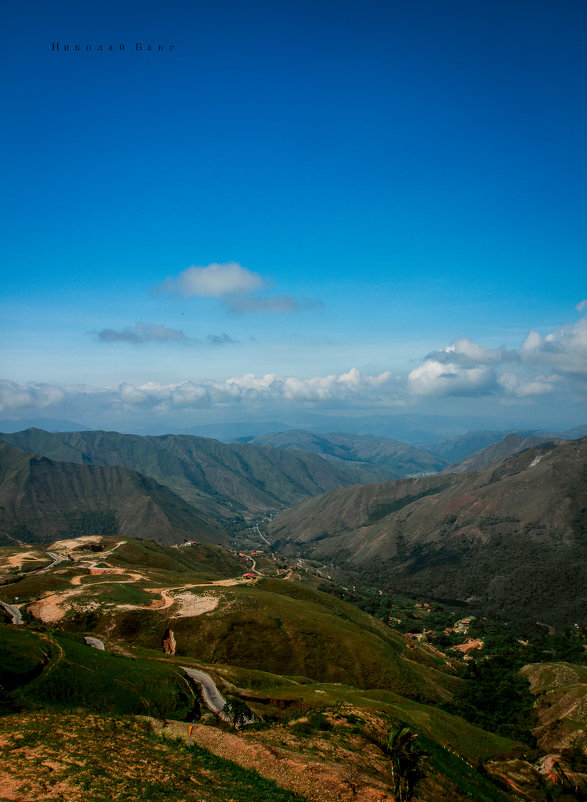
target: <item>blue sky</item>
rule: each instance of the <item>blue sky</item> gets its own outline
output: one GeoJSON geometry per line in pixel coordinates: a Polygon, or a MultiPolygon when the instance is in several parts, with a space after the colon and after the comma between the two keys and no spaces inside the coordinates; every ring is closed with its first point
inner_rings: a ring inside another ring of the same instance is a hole
{"type": "Polygon", "coordinates": [[[2,7],[4,73],[12,76],[4,90],[2,232],[0,417],[71,417],[92,426],[128,425],[135,420],[179,427],[222,418],[317,412],[436,412],[568,424],[584,423],[587,370],[586,261],[587,241],[587,8],[581,0],[493,2],[336,2],[144,2],[7,0],[2,7]]]}

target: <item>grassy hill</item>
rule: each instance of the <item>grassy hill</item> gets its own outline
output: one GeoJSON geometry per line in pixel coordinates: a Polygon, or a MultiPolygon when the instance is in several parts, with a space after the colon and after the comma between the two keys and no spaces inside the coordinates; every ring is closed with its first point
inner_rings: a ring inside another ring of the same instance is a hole
{"type": "Polygon", "coordinates": [[[443,673],[424,655],[407,647],[405,640],[377,620],[330,595],[288,581],[265,577],[251,582],[240,579],[245,565],[220,547],[191,546],[178,549],[147,541],[123,540],[112,538],[98,538],[103,550],[96,552],[96,539],[86,538],[54,544],[51,550],[65,551],[71,558],[56,571],[41,573],[25,572],[19,582],[3,587],[2,600],[19,603],[41,620],[73,630],[94,633],[148,649],[159,650],[165,630],[173,629],[178,656],[211,664],[220,663],[323,682],[342,682],[360,688],[387,688],[408,697],[429,701],[441,701],[449,698],[456,681],[452,675],[443,673]]]}
{"type": "Polygon", "coordinates": [[[268,527],[276,548],[287,554],[298,554],[356,570],[376,584],[404,593],[462,600],[472,599],[494,612],[556,624],[574,623],[587,613],[584,595],[585,534],[587,527],[587,438],[556,446],[547,444],[521,453],[478,472],[443,475],[339,490],[308,501],[276,516],[268,527]]]}
{"type": "Polygon", "coordinates": [[[551,751],[569,747],[584,740],[586,723],[585,708],[587,701],[587,667],[566,663],[540,663],[527,665],[521,671],[530,684],[531,691],[536,697],[535,707],[538,720],[537,725],[533,732],[540,746],[551,751]]]}

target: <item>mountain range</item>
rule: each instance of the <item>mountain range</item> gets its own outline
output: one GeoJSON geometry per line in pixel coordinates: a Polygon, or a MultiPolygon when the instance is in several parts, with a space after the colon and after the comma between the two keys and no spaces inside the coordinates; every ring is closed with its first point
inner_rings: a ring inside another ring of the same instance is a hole
{"type": "Polygon", "coordinates": [[[288,451],[246,444],[224,444],[216,440],[183,435],[144,436],[98,431],[52,433],[37,429],[29,429],[22,432],[0,435],[0,442],[59,461],[98,466],[122,466],[154,479],[171,490],[204,514],[224,523],[239,515],[278,509],[332,489],[381,478],[379,470],[367,466],[329,462],[316,454],[288,451]]]}

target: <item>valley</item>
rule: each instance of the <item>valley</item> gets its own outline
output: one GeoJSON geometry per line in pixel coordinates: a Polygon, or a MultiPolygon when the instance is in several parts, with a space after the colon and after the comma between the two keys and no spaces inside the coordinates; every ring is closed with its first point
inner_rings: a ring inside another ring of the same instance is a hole
{"type": "MultiPolygon", "coordinates": [[[[0,763],[0,780],[18,800],[35,789],[47,798],[95,799],[104,773],[114,799],[170,798],[221,799],[394,800],[394,757],[389,746],[394,732],[411,732],[420,766],[414,800],[513,800],[580,799],[587,780],[584,752],[586,716],[582,604],[585,495],[585,441],[545,441],[483,469],[449,472],[439,463],[433,475],[328,489],[320,494],[306,484],[306,500],[288,508],[284,496],[260,503],[261,479],[250,480],[237,515],[227,518],[228,498],[205,491],[214,503],[195,504],[204,494],[202,480],[182,496],[177,464],[166,476],[156,463],[148,477],[128,466],[95,465],[87,459],[105,461],[102,432],[91,441],[67,434],[67,449],[75,444],[85,463],[62,461],[64,436],[46,437],[32,429],[13,438],[22,445],[31,438],[53,457],[1,444],[0,593],[0,737],[15,759],[0,763]],[[120,764],[135,786],[124,785],[103,765],[106,733],[120,743],[120,764]],[[156,756],[147,775],[138,770],[147,742],[156,756]],[[39,741],[35,733],[47,726],[62,734],[39,741]],[[550,586],[536,591],[544,561],[550,586]],[[79,753],[84,737],[94,744],[90,755],[79,753]],[[34,772],[24,756],[37,760],[34,772]]],[[[274,470],[280,459],[269,447],[252,445],[274,470]]],[[[331,460],[313,454],[327,466],[313,472],[326,478],[331,460]]],[[[297,466],[307,458],[293,449],[297,466]]],[[[120,455],[125,436],[116,435],[120,455]]]]}

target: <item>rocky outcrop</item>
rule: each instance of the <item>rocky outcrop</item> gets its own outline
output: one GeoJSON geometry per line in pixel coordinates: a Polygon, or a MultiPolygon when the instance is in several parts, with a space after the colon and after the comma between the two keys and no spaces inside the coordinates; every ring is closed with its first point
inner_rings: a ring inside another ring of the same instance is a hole
{"type": "Polygon", "coordinates": [[[176,651],[176,643],[174,635],[173,630],[167,629],[164,634],[162,643],[162,647],[165,654],[169,654],[174,655],[176,651]]]}

